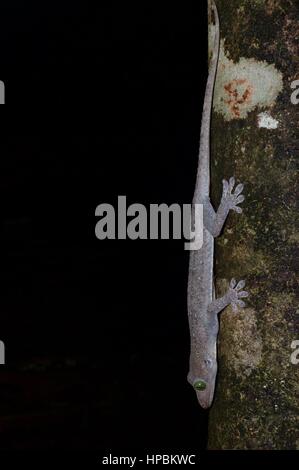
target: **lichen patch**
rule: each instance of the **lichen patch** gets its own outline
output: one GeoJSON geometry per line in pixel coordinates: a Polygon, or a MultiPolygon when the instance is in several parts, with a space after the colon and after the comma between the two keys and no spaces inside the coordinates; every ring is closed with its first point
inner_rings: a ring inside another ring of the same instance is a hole
{"type": "Polygon", "coordinates": [[[276,69],[275,64],[269,64],[264,61],[258,61],[252,58],[248,59],[243,57],[235,64],[225,53],[223,40],[221,40],[219,58],[219,65],[215,87],[213,107],[215,112],[221,114],[226,121],[237,119],[245,119],[252,110],[259,108],[272,107],[275,103],[277,97],[282,90],[283,86],[282,73],[276,69]]]}
{"type": "Polygon", "coordinates": [[[279,125],[279,121],[275,119],[267,112],[261,112],[258,116],[258,127],[260,128],[273,129],[277,129],[278,125],[279,125]]]}
{"type": "Polygon", "coordinates": [[[229,308],[223,315],[222,326],[226,333],[224,337],[230,342],[230,346],[228,349],[220,340],[219,353],[220,355],[225,356],[225,358],[238,376],[249,376],[252,372],[260,363],[262,359],[262,342],[257,325],[256,313],[253,309],[247,308],[235,315],[229,308]]]}

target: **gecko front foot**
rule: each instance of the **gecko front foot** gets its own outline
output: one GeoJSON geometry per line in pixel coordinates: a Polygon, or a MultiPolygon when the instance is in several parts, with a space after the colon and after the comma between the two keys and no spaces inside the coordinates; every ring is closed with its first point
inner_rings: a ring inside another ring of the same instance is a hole
{"type": "Polygon", "coordinates": [[[230,283],[230,286],[227,294],[229,302],[231,305],[234,312],[238,312],[238,307],[243,308],[245,307],[245,304],[241,299],[249,296],[248,292],[241,290],[245,286],[245,282],[246,281],[242,280],[238,282],[234,279],[232,279],[230,283]]]}
{"type": "Polygon", "coordinates": [[[238,184],[235,189],[234,192],[232,192],[235,185],[235,179],[236,178],[232,177],[228,180],[230,181],[224,180],[223,181],[223,185],[222,204],[226,205],[228,210],[233,210],[238,213],[242,213],[242,209],[237,205],[243,202],[245,198],[241,193],[243,190],[243,184],[238,184]]]}

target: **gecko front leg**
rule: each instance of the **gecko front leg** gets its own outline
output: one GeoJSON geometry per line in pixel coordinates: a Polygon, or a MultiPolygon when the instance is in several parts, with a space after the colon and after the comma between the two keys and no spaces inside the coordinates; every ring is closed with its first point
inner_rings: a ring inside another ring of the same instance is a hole
{"type": "Polygon", "coordinates": [[[216,315],[220,312],[226,307],[231,304],[233,311],[236,312],[238,311],[238,307],[243,308],[245,307],[245,303],[240,299],[248,297],[248,292],[242,290],[245,285],[244,279],[238,282],[234,279],[232,279],[228,290],[226,294],[222,297],[211,302],[208,307],[208,314],[216,315]]]}
{"type": "Polygon", "coordinates": [[[226,219],[230,210],[233,210],[238,213],[242,213],[242,209],[237,205],[244,201],[245,197],[241,194],[243,190],[243,184],[238,184],[233,193],[233,189],[235,185],[235,180],[232,176],[229,181],[223,180],[223,189],[221,201],[219,206],[217,212],[215,212],[209,198],[204,201],[203,206],[204,226],[211,234],[214,238],[220,234],[226,219]]]}

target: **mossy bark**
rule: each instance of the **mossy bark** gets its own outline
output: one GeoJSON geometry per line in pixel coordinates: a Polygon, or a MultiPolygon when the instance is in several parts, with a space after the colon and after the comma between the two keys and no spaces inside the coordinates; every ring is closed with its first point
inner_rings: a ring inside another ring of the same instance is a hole
{"type": "Polygon", "coordinates": [[[298,146],[296,142],[298,105],[291,103],[291,83],[298,78],[298,3],[294,0],[216,0],[221,24],[221,53],[215,90],[212,126],[212,198],[216,207],[221,195],[222,179],[235,175],[237,182],[244,182],[243,215],[231,213],[222,234],[216,242],[216,290],[218,296],[225,292],[230,278],[245,279],[250,296],[245,309],[235,315],[229,307],[220,316],[220,332],[218,341],[219,371],[215,399],[210,414],[208,448],[213,449],[295,449],[299,447],[298,423],[299,411],[298,387],[299,381],[299,364],[291,363],[292,341],[299,340],[298,323],[298,286],[297,282],[298,246],[296,195],[298,175],[296,165],[298,146]]]}

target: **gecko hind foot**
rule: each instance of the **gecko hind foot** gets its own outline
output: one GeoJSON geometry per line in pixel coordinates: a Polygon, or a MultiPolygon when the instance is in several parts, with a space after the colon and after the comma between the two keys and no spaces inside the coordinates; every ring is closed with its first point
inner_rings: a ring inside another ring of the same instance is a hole
{"type": "Polygon", "coordinates": [[[237,283],[236,279],[232,279],[230,283],[229,292],[228,290],[229,303],[231,304],[233,312],[238,312],[238,307],[241,308],[245,308],[245,303],[240,299],[245,298],[249,295],[247,291],[241,290],[245,285],[245,281],[241,280],[237,283]]]}
{"type": "Polygon", "coordinates": [[[238,184],[235,189],[234,192],[232,192],[235,185],[235,179],[236,178],[232,177],[228,181],[224,179],[223,182],[223,187],[222,202],[226,204],[228,208],[228,209],[233,210],[238,213],[242,213],[242,209],[237,205],[243,202],[245,198],[241,193],[242,192],[244,187],[243,184],[238,184]]]}

